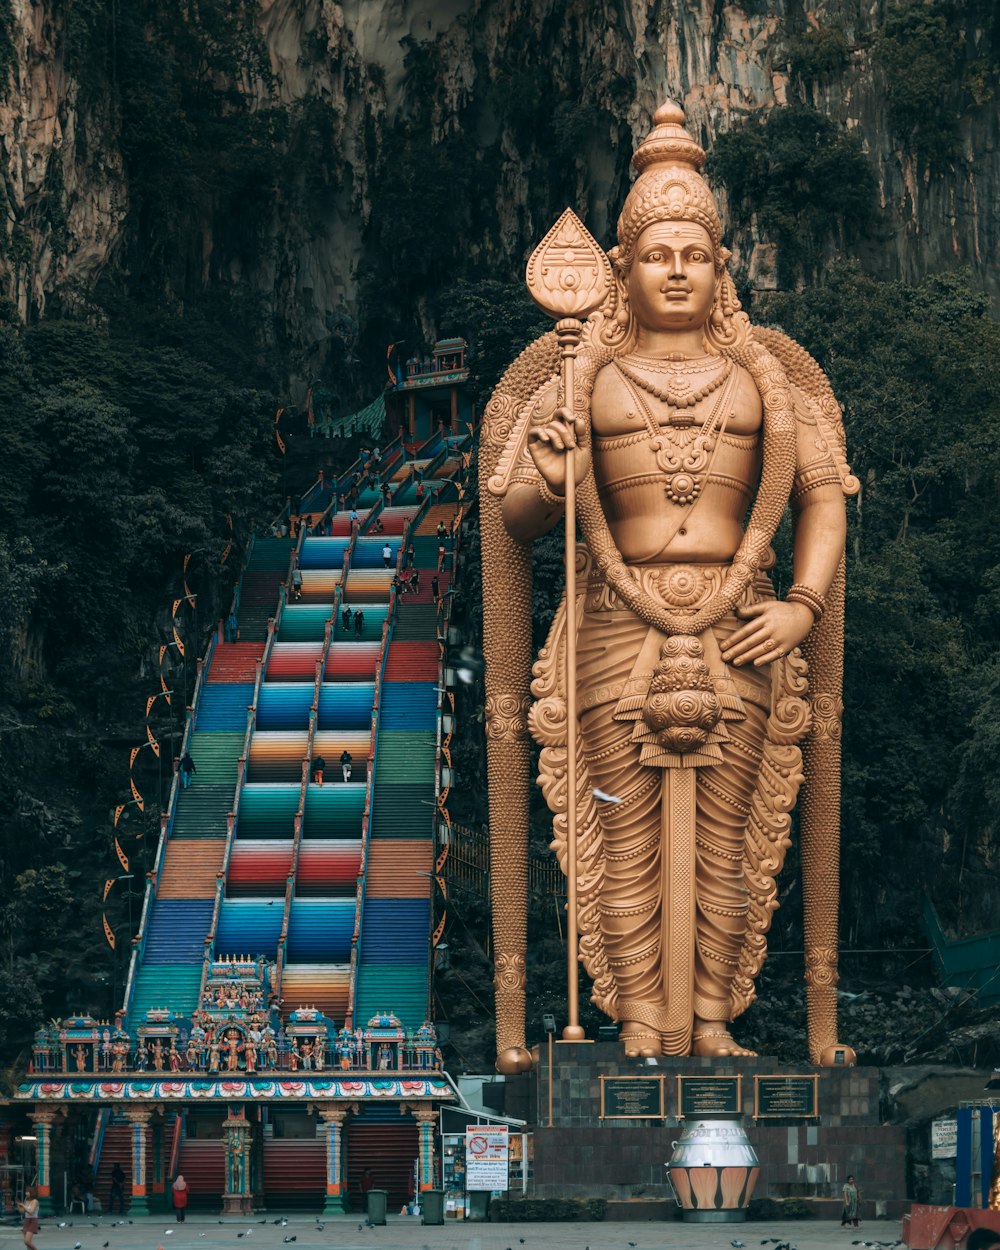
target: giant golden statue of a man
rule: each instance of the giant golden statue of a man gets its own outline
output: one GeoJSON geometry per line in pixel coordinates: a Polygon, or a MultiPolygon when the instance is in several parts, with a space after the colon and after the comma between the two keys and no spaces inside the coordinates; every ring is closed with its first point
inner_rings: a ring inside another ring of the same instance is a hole
{"type": "Polygon", "coordinates": [[[541,745],[539,783],[555,816],[555,850],[566,865],[567,745],[576,738],[580,936],[595,1003],[619,1024],[627,1055],[744,1055],[727,1026],[753,999],[798,789],[806,777],[801,824],[810,1056],[820,1063],[836,1041],[836,970],[845,494],[858,489],[846,463],[839,408],[817,363],[784,335],[752,327],[735,296],[714,197],[699,172],[705,154],[684,128],[682,110],[668,103],[632,158],[638,172],[619,219],[612,294],[585,325],[572,400],[560,393],[556,334],[540,338],[508,369],[485,414],[480,454],[491,838],[499,1066],[511,1072],[530,1063],[524,1048],[525,919],[529,730],[541,745]],[[575,605],[562,604],[530,678],[530,542],[560,521],[570,465],[579,502],[578,592],[575,605]],[[773,536],[790,501],[795,526],[791,587],[779,601],[768,576],[773,536]],[[576,630],[577,733],[568,734],[563,656],[567,628],[576,630]]]}

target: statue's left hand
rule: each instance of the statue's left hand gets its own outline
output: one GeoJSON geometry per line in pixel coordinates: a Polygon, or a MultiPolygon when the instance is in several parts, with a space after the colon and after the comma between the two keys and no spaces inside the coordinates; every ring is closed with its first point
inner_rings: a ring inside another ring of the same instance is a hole
{"type": "Polygon", "coordinates": [[[813,612],[803,604],[769,600],[737,609],[737,616],[745,622],[720,646],[722,657],[728,663],[739,666],[752,662],[758,668],[784,656],[807,636],[814,622],[813,612]]]}

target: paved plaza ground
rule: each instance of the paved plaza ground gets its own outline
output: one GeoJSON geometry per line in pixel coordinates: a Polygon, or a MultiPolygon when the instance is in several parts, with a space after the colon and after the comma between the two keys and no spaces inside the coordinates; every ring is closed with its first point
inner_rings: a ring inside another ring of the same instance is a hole
{"type": "MultiPolygon", "coordinates": [[[[75,1217],[72,1227],[59,1228],[60,1219],[45,1219],[36,1241],[39,1250],[73,1250],[79,1241],[81,1250],[124,1250],[201,1250],[234,1250],[249,1243],[248,1250],[311,1250],[319,1246],[343,1250],[588,1250],[731,1250],[732,1240],[744,1241],[746,1250],[775,1250],[774,1241],[763,1247],[763,1238],[776,1238],[799,1250],[865,1250],[851,1245],[854,1240],[893,1243],[900,1232],[898,1221],[864,1222],[859,1230],[841,1229],[838,1223],[819,1220],[700,1225],[679,1222],[511,1223],[447,1223],[443,1226],[423,1226],[418,1218],[390,1216],[385,1227],[367,1228],[355,1216],[326,1218],[321,1231],[314,1216],[289,1215],[287,1227],[273,1225],[277,1213],[269,1213],[266,1224],[257,1223],[261,1216],[240,1220],[194,1215],[181,1225],[160,1217],[142,1217],[129,1224],[112,1227],[110,1216],[96,1228],[84,1217],[75,1217]]],[[[0,1250],[22,1245],[19,1226],[0,1227],[0,1250]]]]}

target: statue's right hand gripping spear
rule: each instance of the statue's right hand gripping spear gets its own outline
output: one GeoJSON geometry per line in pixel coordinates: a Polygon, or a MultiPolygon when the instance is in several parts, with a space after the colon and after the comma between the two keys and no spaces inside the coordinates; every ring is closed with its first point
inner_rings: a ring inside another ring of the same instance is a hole
{"type": "MultiPolygon", "coordinates": [[[[613,279],[609,259],[573,211],[567,208],[531,255],[526,272],[526,284],[535,303],[558,321],[555,327],[561,350],[561,374],[563,403],[575,417],[576,411],[574,364],[586,317],[604,304],[611,293],[613,279]]],[[[566,612],[565,677],[567,730],[567,1024],[562,1035],[565,1041],[583,1040],[584,1031],[579,1024],[577,845],[576,582],[576,490],[574,445],[567,450],[565,481],[565,596],[566,612]]],[[[576,424],[570,423],[571,436],[576,424]]]]}

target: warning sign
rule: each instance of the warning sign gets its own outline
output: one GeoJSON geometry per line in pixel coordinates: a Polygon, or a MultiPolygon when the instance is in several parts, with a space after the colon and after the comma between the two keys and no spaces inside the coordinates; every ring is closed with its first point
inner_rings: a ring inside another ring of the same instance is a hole
{"type": "Polygon", "coordinates": [[[509,1147],[507,1126],[469,1126],[466,1130],[466,1190],[471,1191],[506,1191],[508,1187],[508,1173],[509,1147]]]}

